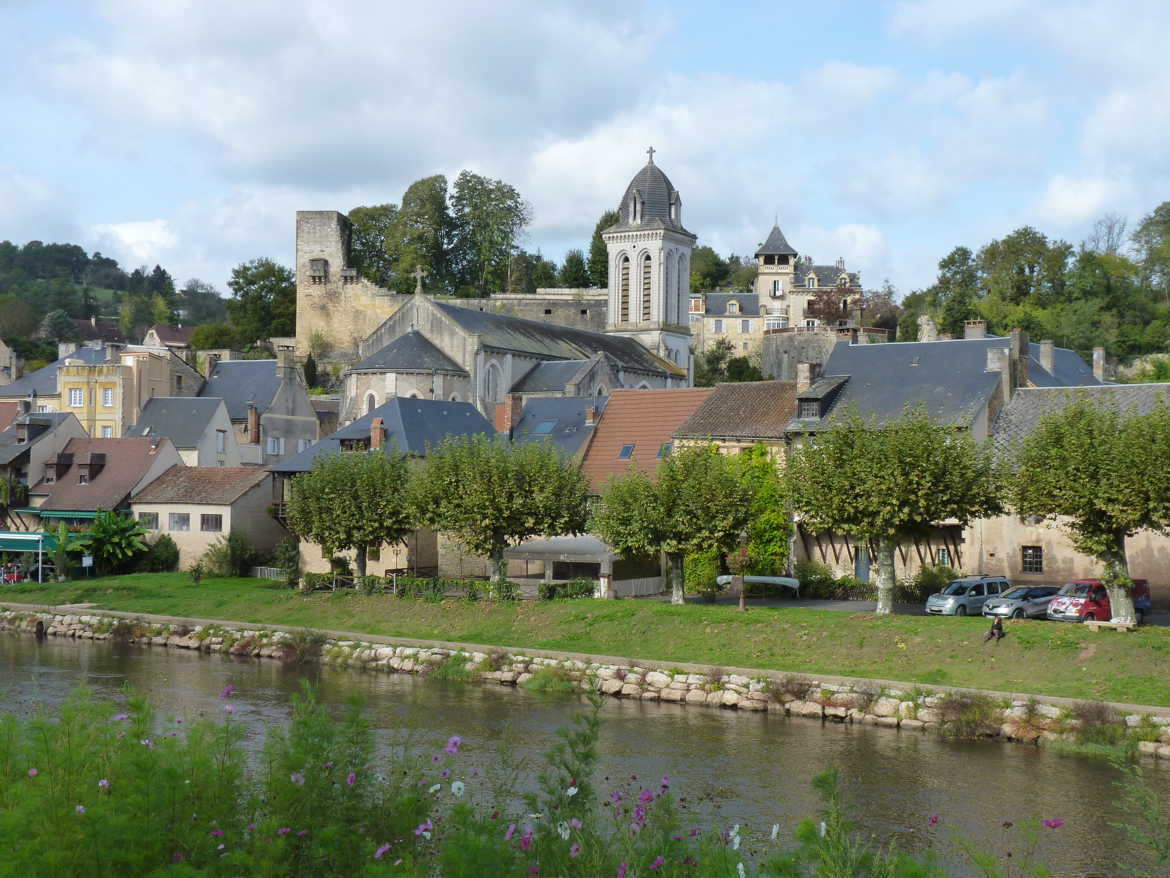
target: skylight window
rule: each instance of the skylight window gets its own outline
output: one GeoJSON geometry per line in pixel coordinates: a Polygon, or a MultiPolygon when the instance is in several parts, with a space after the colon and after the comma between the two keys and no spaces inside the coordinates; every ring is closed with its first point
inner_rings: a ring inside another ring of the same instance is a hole
{"type": "Polygon", "coordinates": [[[672,448],[672,443],[665,443],[660,446],[657,456],[659,458],[666,458],[671,454],[672,448]]]}
{"type": "Polygon", "coordinates": [[[627,444],[622,446],[618,456],[619,459],[630,459],[633,454],[635,446],[634,444],[627,444]]]}
{"type": "Polygon", "coordinates": [[[548,434],[552,432],[555,427],[557,422],[554,420],[546,420],[538,423],[531,431],[532,434],[548,434]]]}

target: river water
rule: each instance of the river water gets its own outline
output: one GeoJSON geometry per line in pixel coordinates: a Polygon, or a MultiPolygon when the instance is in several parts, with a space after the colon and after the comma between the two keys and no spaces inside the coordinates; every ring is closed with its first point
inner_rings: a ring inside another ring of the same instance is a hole
{"type": "MultiPolygon", "coordinates": [[[[1008,838],[1001,824],[1031,817],[1060,817],[1066,826],[1042,833],[1040,852],[1057,876],[1112,876],[1119,873],[1118,863],[1133,860],[1133,848],[1109,823],[1123,818],[1113,805],[1115,772],[1101,760],[1022,745],[947,741],[931,734],[816,722],[808,719],[609,699],[605,703],[598,788],[608,791],[604,778],[669,778],[676,794],[686,796],[696,824],[706,827],[745,823],[752,835],[763,836],[778,822],[785,833],[819,807],[809,781],[827,766],[838,765],[859,826],[876,838],[916,850],[948,835],[926,825],[931,814],[988,849],[1003,849],[1008,838]]],[[[532,759],[532,769],[576,707],[575,700],[498,686],[448,683],[402,675],[284,666],[276,662],[110,643],[0,634],[0,710],[30,713],[39,705],[54,706],[80,684],[92,688],[98,696],[116,698],[125,684],[148,696],[165,716],[221,715],[220,689],[234,684],[236,716],[249,725],[251,743],[261,741],[266,727],[287,722],[290,698],[305,678],[318,685],[322,701],[339,705],[356,692],[365,697],[372,719],[385,737],[407,730],[437,741],[457,733],[465,739],[467,758],[487,769],[505,739],[514,755],[532,759]]],[[[1166,803],[1170,803],[1170,765],[1146,761],[1147,777],[1166,803]]],[[[956,875],[974,874],[949,855],[946,859],[956,875]]]]}

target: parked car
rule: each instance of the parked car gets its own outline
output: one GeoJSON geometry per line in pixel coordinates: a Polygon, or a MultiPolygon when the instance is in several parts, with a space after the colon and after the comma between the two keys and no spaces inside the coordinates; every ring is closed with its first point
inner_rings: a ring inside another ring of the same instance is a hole
{"type": "Polygon", "coordinates": [[[1010,583],[1005,578],[985,575],[972,575],[957,579],[948,584],[940,593],[930,595],[927,600],[925,610],[927,614],[964,616],[970,614],[978,614],[987,600],[992,597],[997,597],[1011,588],[1010,583]]]}
{"type": "MultiPolygon", "coordinates": [[[[1048,606],[1047,617],[1054,620],[1073,621],[1109,621],[1113,616],[1107,589],[1101,579],[1083,579],[1065,584],[1048,606]]],[[[1134,579],[1132,592],[1138,623],[1142,621],[1152,605],[1148,580],[1134,579]]]]}
{"type": "Polygon", "coordinates": [[[982,610],[983,616],[1019,619],[1028,618],[1045,618],[1048,605],[1055,597],[1059,590],[1057,586],[1014,586],[997,597],[991,598],[984,603],[982,610]]]}

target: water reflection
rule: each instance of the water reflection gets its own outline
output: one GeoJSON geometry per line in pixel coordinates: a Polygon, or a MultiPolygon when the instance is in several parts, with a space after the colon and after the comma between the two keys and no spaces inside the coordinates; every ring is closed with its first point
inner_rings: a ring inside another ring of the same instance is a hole
{"type": "MultiPolygon", "coordinates": [[[[1060,816],[1068,826],[1042,836],[1042,854],[1058,876],[1104,876],[1117,874],[1117,859],[1133,849],[1107,823],[1121,818],[1112,805],[1114,772],[1102,762],[1025,746],[944,741],[932,735],[858,726],[824,725],[804,719],[681,707],[677,705],[608,700],[604,712],[599,779],[638,776],[653,784],[666,775],[694,812],[696,824],[745,823],[762,836],[776,821],[786,828],[817,809],[809,781],[828,764],[839,765],[850,800],[858,805],[864,830],[914,849],[928,843],[926,820],[935,813],[964,833],[999,848],[1004,820],[1060,816]]],[[[81,683],[103,697],[116,696],[125,684],[150,697],[164,716],[220,715],[219,691],[229,682],[236,687],[236,716],[248,725],[252,747],[262,739],[265,728],[287,721],[290,698],[306,678],[318,686],[323,702],[339,706],[354,693],[364,696],[384,740],[404,728],[433,743],[457,732],[468,742],[467,759],[487,772],[502,745],[513,755],[537,760],[573,708],[571,702],[503,687],[448,684],[405,676],[283,666],[278,663],[102,643],[0,635],[0,709],[25,713],[57,703],[81,683]]],[[[1148,772],[1165,800],[1170,799],[1170,772],[1165,763],[1150,763],[1148,772]]]]}

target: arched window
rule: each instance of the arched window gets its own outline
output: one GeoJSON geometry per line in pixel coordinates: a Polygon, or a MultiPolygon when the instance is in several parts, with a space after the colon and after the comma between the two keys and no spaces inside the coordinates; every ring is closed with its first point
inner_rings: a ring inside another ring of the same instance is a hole
{"type": "Polygon", "coordinates": [[[449,401],[454,402],[459,402],[459,396],[456,392],[450,395],[449,401]]]}
{"type": "Polygon", "coordinates": [[[412,391],[408,396],[408,398],[415,399],[420,399],[420,394],[416,391],[412,391]]]}
{"type": "Polygon", "coordinates": [[[596,389],[595,396],[600,397],[604,397],[608,395],[608,391],[604,385],[598,385],[596,389]]]}
{"type": "Polygon", "coordinates": [[[689,287],[689,271],[687,259],[684,253],[679,252],[678,261],[678,267],[676,275],[677,293],[680,298],[684,295],[689,287]]]}
{"type": "Polygon", "coordinates": [[[628,323],[630,319],[630,261],[628,256],[622,255],[619,260],[619,296],[620,300],[619,311],[619,323],[628,323]]]}
{"type": "Polygon", "coordinates": [[[650,254],[644,254],[642,261],[641,284],[641,322],[649,322],[651,319],[651,300],[652,278],[652,260],[650,254]]]}
{"type": "Polygon", "coordinates": [[[806,288],[811,289],[815,289],[817,286],[817,278],[815,274],[810,273],[806,279],[806,288]]]}
{"type": "Polygon", "coordinates": [[[495,362],[488,364],[485,376],[485,393],[486,401],[490,403],[497,403],[502,401],[500,390],[502,382],[498,365],[495,362]]]}
{"type": "Polygon", "coordinates": [[[665,260],[663,305],[665,310],[663,317],[665,322],[674,324],[681,323],[681,317],[677,309],[678,300],[674,293],[675,287],[673,283],[675,270],[675,262],[671,253],[667,253],[665,260]]]}
{"type": "Polygon", "coordinates": [[[371,393],[367,395],[366,402],[366,413],[372,412],[376,407],[376,399],[375,394],[371,393]]]}

